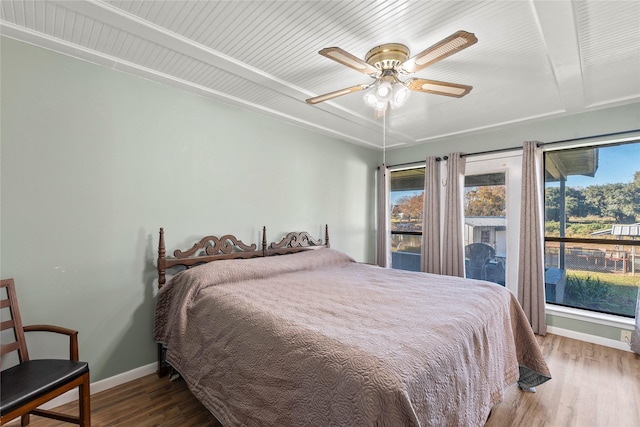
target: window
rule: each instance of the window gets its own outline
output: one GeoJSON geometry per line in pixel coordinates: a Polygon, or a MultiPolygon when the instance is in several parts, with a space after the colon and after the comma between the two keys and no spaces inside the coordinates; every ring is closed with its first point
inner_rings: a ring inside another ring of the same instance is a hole
{"type": "Polygon", "coordinates": [[[465,256],[465,276],[469,278],[491,281],[505,286],[506,281],[506,264],[507,256],[506,245],[507,241],[506,224],[506,172],[471,175],[465,175],[464,192],[464,234],[465,256]]]}
{"type": "Polygon", "coordinates": [[[505,286],[517,295],[520,206],[522,155],[520,149],[502,153],[471,156],[467,157],[464,184],[464,216],[465,274],[468,278],[473,276],[505,286]],[[468,245],[490,248],[489,255],[480,259],[468,245]]]}
{"type": "Polygon", "coordinates": [[[424,193],[425,167],[390,171],[391,233],[392,268],[416,271],[420,271],[424,193]]]}
{"type": "Polygon", "coordinates": [[[544,155],[545,191],[545,280],[547,302],[555,304],[634,318],[640,278],[640,141],[622,144],[586,147],[548,151],[544,155]]]}
{"type": "MultiPolygon", "coordinates": [[[[474,235],[468,234],[465,245],[475,242],[491,245],[496,255],[480,266],[480,275],[484,266],[485,279],[501,284],[513,291],[517,292],[517,276],[520,187],[521,153],[517,151],[496,155],[485,155],[469,157],[466,162],[465,193],[478,189],[477,197],[468,213],[475,213],[479,220],[492,223],[475,229],[474,235]],[[491,209],[482,211],[482,205],[491,204],[491,209]],[[497,201],[494,196],[496,192],[500,194],[497,201]]],[[[425,166],[400,169],[390,171],[391,236],[392,268],[420,271],[421,258],[423,209],[425,166]]],[[[445,180],[441,180],[441,215],[444,214],[445,180]]],[[[472,230],[465,226],[465,231],[472,230]]]]}

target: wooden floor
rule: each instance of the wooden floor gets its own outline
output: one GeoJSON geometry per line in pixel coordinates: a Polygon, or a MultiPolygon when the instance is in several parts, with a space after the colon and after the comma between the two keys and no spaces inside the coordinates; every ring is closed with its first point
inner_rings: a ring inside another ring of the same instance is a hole
{"type": "MultiPolygon", "coordinates": [[[[494,407],[485,427],[525,426],[592,427],[640,427],[640,356],[635,354],[553,335],[538,338],[554,379],[539,387],[537,393],[523,393],[515,385],[508,388],[502,402],[494,407]]],[[[96,427],[107,426],[174,426],[220,427],[219,423],[191,394],[182,380],[171,382],[166,379],[150,375],[92,396],[92,425],[96,427]]],[[[54,427],[70,425],[33,416],[31,425],[35,427],[54,427]]],[[[61,407],[68,411],[75,411],[75,405],[71,404],[61,407]]]]}

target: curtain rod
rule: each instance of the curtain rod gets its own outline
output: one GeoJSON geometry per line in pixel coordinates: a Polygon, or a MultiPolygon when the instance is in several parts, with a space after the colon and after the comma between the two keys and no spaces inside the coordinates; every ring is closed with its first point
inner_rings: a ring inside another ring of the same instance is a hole
{"type": "Polygon", "coordinates": [[[540,143],[537,145],[541,147],[543,146],[563,143],[597,138],[608,137],[640,132],[640,129],[634,129],[632,130],[624,131],[608,133],[604,134],[595,135],[584,137],[561,140],[544,143],[540,143]]]}
{"type": "MultiPolygon", "coordinates": [[[[585,140],[597,138],[617,136],[627,134],[640,132],[640,129],[633,129],[635,130],[622,131],[576,138],[555,141],[543,143],[542,141],[536,145],[540,147],[568,142],[585,140]]],[[[461,157],[465,157],[498,153],[518,150],[522,150],[522,145],[518,147],[511,147],[499,149],[489,150],[478,152],[461,154],[461,157]]],[[[421,162],[410,162],[392,165],[389,165],[389,168],[413,165],[420,163],[421,162]]],[[[442,157],[436,157],[436,161],[448,160],[448,156],[444,156],[442,157]]]]}

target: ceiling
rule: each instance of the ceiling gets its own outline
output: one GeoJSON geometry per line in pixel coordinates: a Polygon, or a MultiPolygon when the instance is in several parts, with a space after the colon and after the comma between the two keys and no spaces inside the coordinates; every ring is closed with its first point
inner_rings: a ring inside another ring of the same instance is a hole
{"type": "Polygon", "coordinates": [[[118,70],[168,84],[307,128],[348,142],[373,148],[410,146],[437,139],[544,118],[640,102],[640,1],[525,1],[105,1],[1,1],[0,34],[118,70]],[[406,106],[390,111],[384,120],[374,118],[373,110],[364,104],[362,91],[314,105],[305,104],[307,98],[372,81],[370,77],[318,54],[321,48],[337,46],[362,59],[370,48],[387,43],[404,43],[414,55],[459,30],[475,33],[478,43],[416,73],[414,77],[464,84],[473,86],[471,93],[460,99],[413,91],[406,106]]]}

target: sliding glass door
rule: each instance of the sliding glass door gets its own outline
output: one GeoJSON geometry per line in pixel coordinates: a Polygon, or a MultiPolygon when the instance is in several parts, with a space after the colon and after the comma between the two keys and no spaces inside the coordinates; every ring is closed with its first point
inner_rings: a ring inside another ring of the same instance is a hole
{"type": "Polygon", "coordinates": [[[466,277],[476,279],[492,281],[504,286],[506,281],[507,241],[506,204],[506,172],[497,172],[488,174],[472,175],[466,175],[464,183],[464,229],[465,269],[466,277]]]}
{"type": "Polygon", "coordinates": [[[517,291],[517,272],[521,179],[521,151],[516,151],[495,155],[469,156],[466,163],[464,185],[464,218],[465,276],[469,278],[491,281],[507,287],[513,291],[517,291]]]}

